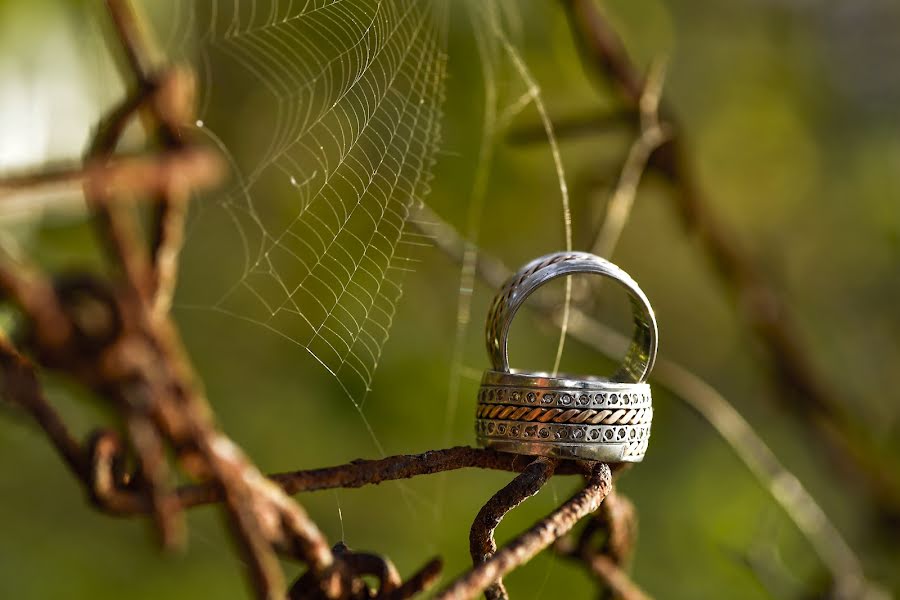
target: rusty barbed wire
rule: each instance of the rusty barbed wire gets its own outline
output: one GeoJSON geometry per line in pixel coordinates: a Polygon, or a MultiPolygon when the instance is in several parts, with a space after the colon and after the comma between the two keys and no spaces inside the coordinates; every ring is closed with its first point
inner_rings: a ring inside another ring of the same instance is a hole
{"type": "MultiPolygon", "coordinates": [[[[191,193],[217,185],[226,174],[220,156],[194,143],[186,133],[193,118],[195,83],[189,70],[170,67],[156,49],[140,15],[128,0],[105,0],[131,92],[99,126],[90,151],[81,165],[51,165],[39,172],[0,180],[0,201],[27,191],[63,185],[82,185],[98,229],[118,276],[110,281],[87,275],[71,279],[53,278],[18,264],[0,262],[0,294],[20,310],[31,327],[23,340],[0,339],[0,392],[34,418],[98,509],[117,516],[152,515],[163,546],[179,545],[184,537],[183,510],[210,503],[222,503],[257,598],[411,598],[431,588],[441,575],[441,560],[433,558],[404,582],[388,557],[329,545],[310,517],[289,495],[315,490],[357,487],[464,468],[492,469],[522,473],[485,503],[472,526],[470,541],[475,566],[439,593],[438,598],[504,597],[502,578],[548,547],[583,564],[609,590],[628,600],[648,598],[624,571],[634,544],[635,513],[629,501],[614,493],[609,465],[530,458],[475,448],[461,447],[264,476],[232,441],[218,429],[168,314],[177,277],[186,208],[191,193]],[[64,372],[113,404],[124,417],[124,431],[97,430],[85,443],[78,442],[44,396],[37,377],[38,368],[64,372]],[[588,485],[556,510],[498,550],[492,533],[504,515],[556,475],[585,476],[588,485]],[[153,153],[130,156],[113,153],[126,126],[140,114],[157,148],[153,153]],[[133,214],[133,200],[151,200],[153,211],[149,249],[141,245],[133,214]],[[296,558],[308,567],[288,590],[278,557],[296,558]],[[197,482],[175,488],[170,471],[174,465],[197,482]],[[574,539],[570,534],[577,522],[605,506],[574,539]],[[176,465],[168,464],[166,451],[174,450],[176,465]],[[373,590],[364,578],[373,576],[378,583],[373,590]],[[125,468],[137,459],[136,471],[125,468]]],[[[631,202],[642,172],[648,165],[671,175],[680,162],[670,155],[675,144],[667,110],[656,120],[658,97],[633,67],[613,31],[598,21],[588,2],[566,0],[576,35],[598,70],[607,74],[631,102],[616,122],[644,114],[643,132],[621,177],[622,207],[631,202]],[[647,97],[654,102],[649,108],[640,104],[647,97]]],[[[817,542],[840,541],[823,559],[832,571],[849,564],[849,585],[865,583],[856,558],[834,531],[801,524],[801,530],[817,542]]],[[[725,255],[721,268],[745,266],[697,214],[689,196],[684,202],[685,221],[701,225],[711,247],[725,255]]],[[[751,441],[741,440],[734,447],[765,464],[770,481],[786,470],[751,441]]],[[[789,339],[760,325],[776,356],[795,356],[789,339]]],[[[477,263],[479,274],[489,282],[504,281],[504,266],[488,258],[477,263]]],[[[801,356],[787,374],[803,383],[810,372],[801,356]]],[[[780,498],[793,518],[802,512],[803,497],[780,498]]],[[[607,415],[568,415],[572,418],[635,419],[637,415],[620,411],[607,415]]],[[[584,316],[576,311],[574,333],[586,337],[584,316]]],[[[754,287],[758,280],[738,278],[736,286],[754,287]]],[[[601,233],[599,247],[608,247],[615,239],[601,233]]],[[[728,437],[729,425],[710,419],[728,437]]],[[[816,386],[807,386],[816,403],[816,386]]],[[[552,321],[554,307],[544,307],[552,321]]]]}
{"type": "MultiPolygon", "coordinates": [[[[158,51],[141,15],[129,0],[106,0],[117,55],[132,91],[100,123],[82,165],[49,165],[39,172],[0,179],[0,200],[50,187],[81,185],[99,236],[116,271],[110,280],[87,274],[60,278],[8,261],[0,262],[1,298],[18,306],[29,327],[23,340],[0,339],[0,368],[3,397],[25,410],[43,430],[98,509],[114,516],[151,515],[163,547],[179,546],[185,539],[184,509],[203,504],[221,502],[256,598],[411,598],[432,586],[440,575],[441,561],[434,558],[404,582],[388,558],[351,550],[340,544],[332,548],[301,506],[287,496],[301,492],[332,487],[351,487],[469,467],[523,472],[506,492],[532,481],[537,487],[552,474],[592,475],[587,488],[538,525],[474,567],[452,587],[454,597],[473,597],[553,542],[601,503],[611,486],[608,466],[532,459],[493,451],[462,447],[266,477],[216,425],[212,410],[201,392],[168,312],[177,278],[187,200],[194,191],[215,186],[226,174],[219,155],[194,143],[188,133],[194,118],[195,83],[190,70],[168,66],[158,51]],[[47,369],[64,372],[110,402],[122,414],[123,431],[96,430],[84,444],[75,439],[41,390],[36,370],[47,369]],[[114,152],[127,126],[139,115],[156,150],[128,157],[114,152]],[[134,202],[149,200],[152,213],[149,248],[145,247],[136,221],[134,202]],[[278,556],[294,558],[308,565],[306,572],[287,590],[278,556]],[[177,488],[171,483],[175,466],[199,482],[177,488]],[[371,589],[365,577],[377,579],[376,589],[371,589]],[[175,453],[175,465],[166,458],[170,449],[175,453]]],[[[488,504],[472,531],[475,540],[482,524],[503,499],[503,491],[488,504]]],[[[510,500],[502,514],[518,503],[510,500]]]]}
{"type": "Polygon", "coordinates": [[[618,598],[622,600],[649,600],[649,596],[628,576],[627,569],[634,551],[637,534],[637,516],[635,506],[618,491],[613,489],[597,512],[590,518],[577,536],[569,536],[559,539],[553,548],[560,556],[583,563],[595,577],[603,588],[600,595],[603,600],[618,598]]]}
{"type": "Polygon", "coordinates": [[[538,553],[552,545],[555,541],[569,532],[579,520],[596,510],[612,489],[612,478],[609,466],[602,463],[594,463],[586,486],[549,515],[518,536],[467,573],[453,582],[436,596],[436,600],[463,600],[473,598],[516,568],[526,563],[538,553]]]}
{"type": "MultiPolygon", "coordinates": [[[[469,546],[473,564],[478,565],[487,561],[496,553],[497,547],[494,535],[495,530],[506,514],[530,497],[538,493],[545,483],[553,474],[557,461],[549,458],[538,457],[505,487],[500,490],[484,505],[476,516],[470,529],[469,546]]],[[[502,581],[499,577],[494,583],[485,589],[485,600],[508,600],[508,594],[502,581]]]]}

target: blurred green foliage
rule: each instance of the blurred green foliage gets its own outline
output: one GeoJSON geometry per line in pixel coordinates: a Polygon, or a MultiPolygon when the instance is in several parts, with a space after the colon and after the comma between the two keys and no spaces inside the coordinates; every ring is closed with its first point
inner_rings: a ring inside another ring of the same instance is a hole
{"type": "MultiPolygon", "coordinates": [[[[890,0],[831,3],[822,0],[614,1],[602,5],[641,65],[661,56],[670,59],[665,94],[682,119],[691,157],[716,211],[741,237],[789,302],[822,372],[868,428],[887,461],[899,467],[900,317],[900,6],[890,0]]],[[[642,524],[633,577],[659,598],[805,597],[825,575],[803,538],[712,429],[675,398],[657,393],[653,442],[645,462],[621,478],[621,488],[637,505],[642,524]],[[748,556],[766,567],[763,584],[747,564],[748,556]]],[[[184,556],[159,556],[145,522],[112,520],[89,509],[80,490],[37,431],[11,412],[0,421],[0,596],[12,598],[237,598],[245,596],[242,570],[213,508],[191,512],[191,545],[184,556]]],[[[267,471],[313,468],[378,455],[358,409],[304,349],[255,325],[203,309],[207,293],[235,281],[235,231],[212,193],[195,204],[176,313],[189,349],[224,428],[267,471]]],[[[760,347],[690,234],[684,231],[661,182],[650,179],[642,186],[633,215],[613,259],[637,279],[656,306],[662,337],[661,353],[688,366],[723,391],[813,493],[864,560],[869,576],[900,591],[898,540],[871,529],[871,516],[862,496],[844,483],[801,427],[778,408],[760,347]]],[[[0,2],[0,170],[78,154],[98,115],[122,93],[103,40],[108,29],[93,2],[0,2]]],[[[445,416],[459,282],[459,268],[434,249],[425,249],[414,274],[408,274],[395,325],[362,411],[388,455],[472,443],[472,415],[478,376],[463,377],[458,410],[445,416]]],[[[448,577],[468,567],[467,530],[480,505],[509,478],[508,474],[465,471],[354,490],[310,494],[299,497],[331,540],[389,555],[406,575],[434,554],[445,556],[448,577]]],[[[480,245],[513,266],[563,246],[559,190],[547,145],[514,146],[499,142],[490,174],[480,245]]],[[[448,72],[442,147],[428,203],[452,223],[464,228],[478,157],[484,88],[481,66],[464,2],[449,2],[448,72]]],[[[615,96],[597,88],[582,71],[562,12],[554,2],[508,2],[521,28],[511,34],[541,87],[544,101],[553,118],[615,110],[615,96]]],[[[631,139],[628,130],[613,130],[562,144],[578,244],[586,245],[631,139]]],[[[81,214],[52,212],[39,217],[4,216],[1,230],[50,269],[97,262],[97,252],[81,214]]],[[[593,598],[587,576],[546,554],[507,579],[512,598],[593,598]]],[[[556,334],[524,314],[515,328],[513,360],[534,367],[552,362],[556,334]]],[[[578,482],[555,478],[541,494],[512,513],[500,528],[501,540],[523,529],[570,494],[578,482]]],[[[52,398],[84,433],[107,416],[79,391],[48,377],[52,398]]],[[[213,111],[229,117],[236,129],[254,121],[226,73],[217,72],[213,111]]],[[[492,291],[478,285],[463,363],[475,374],[486,365],[479,326],[492,291]]],[[[592,352],[569,341],[563,363],[571,370],[609,368],[592,352]]],[[[509,105],[525,90],[508,65],[494,75],[501,99],[509,105]]],[[[170,32],[171,5],[147,2],[157,25],[170,32]]],[[[532,105],[514,119],[512,129],[539,123],[532,105]]],[[[290,200],[274,194],[265,199],[274,206],[290,200]]]]}

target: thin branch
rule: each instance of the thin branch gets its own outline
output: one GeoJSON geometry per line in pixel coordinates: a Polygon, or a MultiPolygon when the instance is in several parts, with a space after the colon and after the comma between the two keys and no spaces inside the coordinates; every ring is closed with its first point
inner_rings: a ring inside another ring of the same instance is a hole
{"type": "MultiPolygon", "coordinates": [[[[635,113],[630,110],[606,111],[592,114],[576,115],[553,119],[551,123],[558,140],[570,141],[583,137],[589,137],[623,131],[631,132],[636,119],[635,113]]],[[[509,145],[525,145],[546,144],[546,133],[543,126],[527,125],[513,128],[506,135],[505,140],[509,145]]]]}
{"type": "Polygon", "coordinates": [[[589,75],[598,76],[602,82],[611,82],[622,95],[636,109],[645,88],[643,76],[632,63],[622,42],[617,34],[602,18],[593,0],[561,0],[567,14],[573,33],[573,38],[581,53],[589,75]]]}
{"type": "Polygon", "coordinates": [[[462,600],[474,598],[491,585],[516,568],[526,563],[537,554],[548,547],[573,528],[578,521],[597,509],[611,489],[611,473],[609,467],[602,463],[594,463],[593,470],[586,487],[577,493],[552,513],[518,536],[488,559],[455,581],[436,596],[436,600],[462,600]]]}
{"type": "Polygon", "coordinates": [[[665,75],[665,66],[661,61],[652,68],[640,100],[640,132],[629,150],[616,187],[607,204],[605,217],[592,246],[592,252],[600,256],[610,258],[629,219],[636,196],[639,185],[650,157],[668,138],[669,134],[659,120],[658,111],[665,75]]]}
{"type": "MultiPolygon", "coordinates": [[[[474,566],[483,563],[493,556],[497,549],[494,532],[506,514],[527,499],[535,495],[552,475],[557,461],[539,456],[524,471],[498,492],[481,508],[472,525],[470,532],[470,552],[474,566]]],[[[499,579],[485,590],[486,600],[508,600],[508,595],[501,579],[499,579]]]]}

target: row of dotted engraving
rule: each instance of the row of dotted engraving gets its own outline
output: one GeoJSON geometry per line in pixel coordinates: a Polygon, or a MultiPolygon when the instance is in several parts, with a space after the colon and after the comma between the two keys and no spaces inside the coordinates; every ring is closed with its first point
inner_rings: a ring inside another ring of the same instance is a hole
{"type": "Polygon", "coordinates": [[[482,437],[545,440],[550,441],[582,441],[602,443],[627,443],[646,440],[650,435],[650,425],[600,426],[580,426],[540,424],[477,419],[476,424],[476,435],[482,437]]]}
{"type": "Polygon", "coordinates": [[[631,407],[638,408],[652,404],[652,397],[650,393],[597,392],[563,391],[544,391],[525,388],[505,388],[483,387],[479,390],[478,401],[484,403],[554,406],[571,407],[587,407],[591,406],[600,407],[631,407]]]}

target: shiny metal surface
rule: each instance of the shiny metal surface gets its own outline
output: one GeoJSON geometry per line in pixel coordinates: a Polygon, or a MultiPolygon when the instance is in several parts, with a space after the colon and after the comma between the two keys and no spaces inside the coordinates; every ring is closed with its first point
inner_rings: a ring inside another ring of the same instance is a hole
{"type": "Polygon", "coordinates": [[[628,382],[644,382],[654,363],[657,349],[658,330],[655,315],[648,299],[635,281],[619,267],[593,254],[582,252],[563,252],[548,255],[530,262],[511,277],[497,293],[489,311],[486,327],[486,337],[488,353],[494,370],[508,372],[510,369],[507,342],[510,327],[517,312],[531,294],[546,283],[559,277],[575,274],[595,274],[611,279],[624,288],[628,294],[631,303],[635,328],[631,344],[619,369],[611,378],[615,381],[628,382]]]}
{"type": "Polygon", "coordinates": [[[476,438],[482,446],[513,453],[610,462],[637,462],[643,459],[649,441],[653,412],[651,391],[646,379],[655,361],[658,334],[655,316],[648,300],[635,281],[618,267],[599,257],[582,252],[566,252],[548,255],[531,262],[510,278],[498,292],[491,306],[486,323],[486,337],[492,368],[483,374],[476,412],[476,438]],[[509,368],[507,340],[513,318],[528,296],[544,284],[558,277],[579,273],[596,274],[613,279],[629,293],[635,326],[632,342],[621,366],[611,378],[565,374],[517,371],[509,368]]]}

